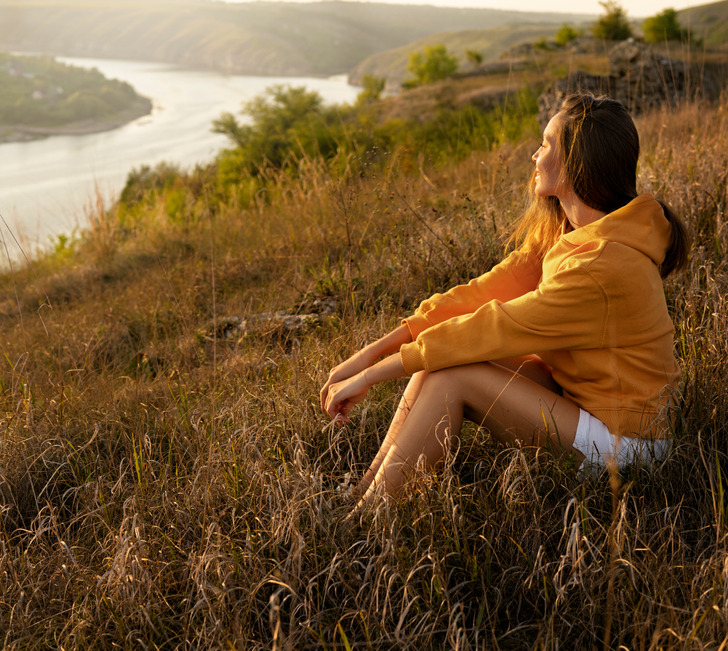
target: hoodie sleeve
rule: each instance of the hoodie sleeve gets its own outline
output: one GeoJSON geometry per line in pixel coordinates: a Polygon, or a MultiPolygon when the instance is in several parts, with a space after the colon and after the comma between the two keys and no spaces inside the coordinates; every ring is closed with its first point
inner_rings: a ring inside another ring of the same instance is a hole
{"type": "Polygon", "coordinates": [[[402,346],[400,352],[403,365],[409,375],[421,370],[433,371],[449,367],[559,349],[585,349],[603,346],[609,309],[607,295],[597,279],[582,265],[569,265],[540,284],[537,289],[508,301],[495,298],[471,313],[459,315],[440,322],[421,332],[413,342],[402,346]]]}
{"type": "Polygon", "coordinates": [[[506,302],[533,290],[537,287],[541,276],[541,261],[534,254],[518,249],[488,272],[472,280],[468,284],[456,286],[443,294],[436,294],[421,303],[414,315],[402,320],[409,328],[413,341],[421,333],[431,327],[455,317],[472,313],[491,300],[506,302]]]}

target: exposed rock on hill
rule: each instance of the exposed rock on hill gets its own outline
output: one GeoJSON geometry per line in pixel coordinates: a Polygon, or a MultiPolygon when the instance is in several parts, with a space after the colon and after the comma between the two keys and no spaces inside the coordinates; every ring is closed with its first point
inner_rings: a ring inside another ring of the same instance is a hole
{"type": "Polygon", "coordinates": [[[703,63],[699,66],[658,55],[650,46],[630,39],[614,46],[609,53],[610,73],[605,76],[577,72],[555,82],[544,91],[539,98],[539,121],[545,125],[551,117],[558,112],[563,97],[570,92],[583,91],[609,95],[623,103],[635,115],[667,104],[673,106],[683,100],[701,97],[708,100],[716,100],[726,85],[726,63],[703,63]]]}

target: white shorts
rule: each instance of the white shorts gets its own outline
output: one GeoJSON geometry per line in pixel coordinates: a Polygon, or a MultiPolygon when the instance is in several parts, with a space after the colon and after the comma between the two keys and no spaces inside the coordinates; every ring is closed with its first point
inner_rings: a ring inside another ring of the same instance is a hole
{"type": "Polygon", "coordinates": [[[665,458],[670,451],[672,444],[672,439],[645,439],[630,437],[618,437],[612,434],[604,423],[588,412],[580,409],[580,415],[573,447],[585,455],[584,467],[594,466],[604,469],[613,458],[620,467],[635,461],[650,464],[655,460],[665,458]]]}

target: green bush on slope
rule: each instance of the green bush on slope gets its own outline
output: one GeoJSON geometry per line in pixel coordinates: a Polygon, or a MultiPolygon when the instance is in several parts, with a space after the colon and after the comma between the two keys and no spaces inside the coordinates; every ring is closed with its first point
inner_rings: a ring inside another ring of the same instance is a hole
{"type": "Polygon", "coordinates": [[[397,151],[406,158],[421,157],[433,161],[442,161],[467,155],[472,149],[487,148],[501,142],[518,139],[537,130],[536,119],[537,107],[535,94],[528,88],[516,91],[504,105],[485,111],[470,104],[455,107],[443,102],[437,109],[433,120],[391,118],[382,120],[377,117],[378,106],[376,102],[361,103],[356,106],[325,106],[320,96],[303,88],[276,86],[244,106],[243,113],[247,121],[242,123],[232,114],[223,114],[214,124],[214,130],[227,136],[234,147],[222,153],[216,162],[219,186],[226,189],[250,178],[262,179],[270,169],[286,170],[294,174],[303,161],[322,158],[335,170],[349,173],[359,171],[375,159],[387,158],[397,151]]]}

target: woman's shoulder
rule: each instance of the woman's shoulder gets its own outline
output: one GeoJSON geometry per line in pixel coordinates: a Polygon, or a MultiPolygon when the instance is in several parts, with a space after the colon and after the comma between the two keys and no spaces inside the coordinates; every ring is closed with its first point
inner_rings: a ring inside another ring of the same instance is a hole
{"type": "Polygon", "coordinates": [[[624,295],[642,292],[646,284],[650,285],[661,286],[658,267],[650,257],[639,251],[624,244],[608,240],[593,240],[574,247],[570,247],[557,257],[548,257],[544,262],[544,279],[558,274],[564,282],[569,282],[564,275],[579,274],[590,278],[589,284],[609,295],[624,295]]]}
{"type": "Polygon", "coordinates": [[[624,280],[636,283],[645,275],[652,271],[659,275],[659,269],[654,260],[643,252],[625,244],[609,240],[593,242],[591,246],[585,245],[574,251],[573,255],[569,256],[567,262],[568,266],[577,266],[597,277],[611,281],[624,280]]]}

